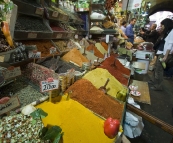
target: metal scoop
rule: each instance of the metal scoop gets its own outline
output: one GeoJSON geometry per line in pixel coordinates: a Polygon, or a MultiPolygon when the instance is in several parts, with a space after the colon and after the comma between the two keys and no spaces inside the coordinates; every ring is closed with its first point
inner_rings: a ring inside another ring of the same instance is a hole
{"type": "Polygon", "coordinates": [[[107,91],[106,87],[108,83],[110,80],[109,78],[108,78],[105,84],[105,85],[100,87],[99,90],[103,91],[106,95],[107,91]]]}

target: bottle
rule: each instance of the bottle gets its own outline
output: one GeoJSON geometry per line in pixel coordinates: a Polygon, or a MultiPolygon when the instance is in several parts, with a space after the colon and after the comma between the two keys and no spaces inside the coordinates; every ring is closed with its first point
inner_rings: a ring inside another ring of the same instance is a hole
{"type": "Polygon", "coordinates": [[[164,59],[161,58],[159,59],[164,69],[166,68],[166,63],[162,61],[164,59]]]}

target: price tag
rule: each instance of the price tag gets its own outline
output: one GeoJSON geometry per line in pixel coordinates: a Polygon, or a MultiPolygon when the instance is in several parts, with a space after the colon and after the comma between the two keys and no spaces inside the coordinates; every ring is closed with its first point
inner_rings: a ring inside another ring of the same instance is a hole
{"type": "Polygon", "coordinates": [[[38,8],[37,6],[35,14],[39,15],[43,15],[44,9],[42,8],[38,8]]]}
{"type": "Polygon", "coordinates": [[[70,7],[71,12],[74,12],[74,6],[72,4],[70,7]]]}
{"type": "Polygon", "coordinates": [[[41,58],[41,52],[34,51],[30,51],[28,57],[31,58],[41,58]]]}
{"type": "Polygon", "coordinates": [[[16,96],[17,97],[12,97],[8,102],[4,104],[0,104],[0,115],[1,115],[10,111],[13,109],[14,109],[20,106],[20,103],[18,97],[16,96]]]}
{"type": "Polygon", "coordinates": [[[76,39],[78,39],[78,35],[76,33],[75,38],[76,39]]]}
{"type": "Polygon", "coordinates": [[[9,68],[2,71],[3,76],[5,80],[8,79],[16,77],[20,75],[21,75],[21,71],[20,67],[11,67],[13,66],[9,67],[9,68]]]}
{"type": "Polygon", "coordinates": [[[4,62],[4,58],[6,58],[4,56],[0,56],[0,62],[4,62]]]}
{"type": "Polygon", "coordinates": [[[28,33],[28,38],[37,38],[37,33],[28,33]]]}
{"type": "Polygon", "coordinates": [[[50,54],[55,54],[56,52],[56,48],[55,47],[51,47],[50,50],[50,54]]]}
{"type": "Polygon", "coordinates": [[[50,91],[56,89],[58,89],[59,85],[59,80],[55,80],[51,78],[52,79],[49,79],[45,81],[41,81],[40,85],[41,91],[41,92],[45,92],[50,91]]]}
{"type": "Polygon", "coordinates": [[[56,38],[62,38],[63,34],[59,33],[60,34],[57,34],[56,38]]]}
{"type": "Polygon", "coordinates": [[[57,11],[53,11],[52,16],[53,17],[58,17],[58,12],[57,11]]]}
{"type": "Polygon", "coordinates": [[[90,40],[92,37],[92,35],[89,35],[90,40]]]}
{"type": "Polygon", "coordinates": [[[68,32],[67,37],[71,37],[72,35],[73,34],[69,33],[68,32]]]}

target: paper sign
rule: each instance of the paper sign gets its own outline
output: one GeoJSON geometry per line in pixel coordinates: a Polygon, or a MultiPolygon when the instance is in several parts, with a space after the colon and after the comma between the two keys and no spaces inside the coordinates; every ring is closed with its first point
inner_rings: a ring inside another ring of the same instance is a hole
{"type": "Polygon", "coordinates": [[[76,39],[78,39],[78,35],[76,33],[75,38],[76,39]]]}
{"type": "Polygon", "coordinates": [[[41,87],[41,92],[52,91],[50,90],[58,89],[59,85],[59,80],[54,80],[54,79],[51,81],[46,80],[48,81],[41,81],[40,86],[41,86],[40,89],[41,87]]]}
{"type": "Polygon", "coordinates": [[[17,76],[21,75],[21,71],[20,67],[11,67],[13,68],[9,68],[2,71],[3,76],[5,80],[11,78],[17,77],[17,76]]]}
{"type": "Polygon", "coordinates": [[[42,8],[38,8],[37,6],[35,14],[42,15],[43,15],[44,9],[42,8]]]}
{"type": "Polygon", "coordinates": [[[28,57],[31,58],[41,58],[41,52],[38,52],[30,51],[28,57]]]}
{"type": "Polygon", "coordinates": [[[5,104],[0,104],[0,115],[1,115],[10,111],[13,109],[14,109],[20,106],[20,101],[19,103],[18,97],[13,97],[5,104]]]}
{"type": "Polygon", "coordinates": [[[128,4],[128,8],[127,5],[127,1],[124,0],[122,4],[122,10],[126,10],[126,6],[128,11],[129,10],[136,9],[141,7],[142,0],[129,0],[128,4]]]}
{"type": "Polygon", "coordinates": [[[55,47],[51,47],[50,50],[50,54],[55,54],[56,52],[56,48],[55,47]]]}
{"type": "Polygon", "coordinates": [[[57,34],[56,38],[62,38],[63,34],[59,33],[60,34],[57,34]]]}
{"type": "Polygon", "coordinates": [[[0,56],[0,62],[4,62],[4,56],[0,56]]]}
{"type": "Polygon", "coordinates": [[[28,38],[37,38],[37,33],[28,33],[28,38]]]}
{"type": "Polygon", "coordinates": [[[52,16],[53,17],[58,17],[58,12],[57,11],[53,11],[52,16]]]}

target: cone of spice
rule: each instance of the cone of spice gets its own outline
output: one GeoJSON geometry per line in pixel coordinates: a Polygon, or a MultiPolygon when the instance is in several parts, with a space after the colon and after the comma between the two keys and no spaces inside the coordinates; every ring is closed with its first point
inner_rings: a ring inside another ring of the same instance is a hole
{"type": "Polygon", "coordinates": [[[74,48],[71,50],[62,57],[63,60],[69,62],[71,61],[75,63],[81,67],[82,67],[82,63],[85,62],[89,62],[89,60],[84,56],[80,53],[80,51],[75,48],[74,48]]]}
{"type": "Polygon", "coordinates": [[[101,116],[105,118],[111,117],[117,119],[121,121],[124,107],[124,104],[119,102],[112,97],[104,94],[103,92],[99,90],[89,81],[85,79],[81,79],[77,81],[64,92],[67,93],[70,91],[72,91],[70,98],[77,101],[83,105],[87,108],[101,116]]]}

